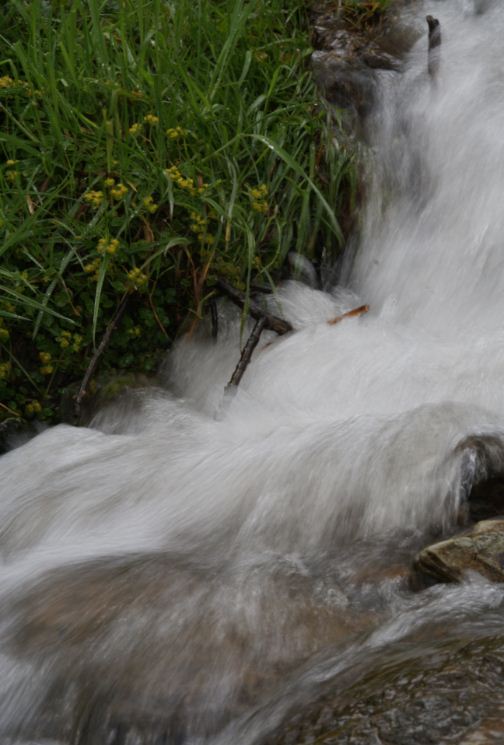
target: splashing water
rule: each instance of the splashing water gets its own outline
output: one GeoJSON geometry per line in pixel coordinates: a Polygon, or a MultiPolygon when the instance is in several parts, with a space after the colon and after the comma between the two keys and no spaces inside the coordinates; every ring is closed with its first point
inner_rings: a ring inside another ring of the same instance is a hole
{"type": "Polygon", "coordinates": [[[427,76],[425,35],[412,50],[403,74],[380,74],[380,104],[372,120],[373,167],[359,250],[345,268],[343,285],[325,292],[287,281],[272,303],[296,330],[285,338],[265,334],[235,396],[224,398],[223,392],[240,352],[239,318],[223,304],[217,344],[201,329],[193,339],[181,339],[166,363],[162,387],[141,392],[97,414],[91,428],[54,427],[3,457],[0,463],[0,738],[2,742],[121,743],[260,743],[289,710],[325,683],[374,665],[397,643],[424,629],[424,654],[431,628],[449,624],[465,637],[496,634],[502,623],[502,590],[475,579],[458,588],[435,588],[419,596],[410,595],[403,577],[413,553],[435,533],[455,527],[461,504],[472,482],[504,470],[504,336],[500,311],[504,309],[504,48],[504,7],[500,2],[468,3],[450,1],[419,3],[411,20],[420,26],[427,11],[440,18],[443,36],[439,74],[435,82],[427,76]],[[370,314],[331,326],[326,321],[362,303],[370,303],[370,314]]]}

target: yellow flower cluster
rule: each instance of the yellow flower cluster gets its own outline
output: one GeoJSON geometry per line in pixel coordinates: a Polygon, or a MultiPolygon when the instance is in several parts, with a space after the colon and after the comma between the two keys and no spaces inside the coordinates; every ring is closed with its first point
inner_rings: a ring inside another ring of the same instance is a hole
{"type": "Polygon", "coordinates": [[[141,327],[137,325],[129,329],[128,328],[127,334],[132,337],[137,338],[141,336],[142,332],[141,327]]]}
{"type": "Polygon", "coordinates": [[[62,349],[68,348],[70,346],[71,338],[72,334],[68,331],[64,330],[61,335],[57,338],[57,340],[59,344],[62,349]]]}
{"type": "Polygon", "coordinates": [[[40,372],[44,375],[49,375],[53,373],[54,369],[53,365],[51,363],[51,354],[48,352],[39,352],[39,358],[43,365],[40,368],[40,372]]]}
{"type": "Polygon", "coordinates": [[[98,281],[98,271],[101,262],[100,258],[97,258],[84,266],[84,270],[87,274],[91,274],[93,280],[98,281]]]}
{"type": "Polygon", "coordinates": [[[249,197],[251,201],[252,209],[260,213],[267,213],[269,209],[269,205],[267,200],[268,192],[268,188],[266,184],[262,184],[254,188],[249,188],[249,197]]]}
{"type": "Polygon", "coordinates": [[[10,76],[6,75],[0,77],[0,89],[8,89],[12,88],[19,87],[23,88],[29,96],[35,95],[40,96],[42,95],[40,91],[36,90],[34,91],[31,87],[27,81],[12,79],[10,76]]]}
{"type": "Polygon", "coordinates": [[[106,253],[110,255],[113,255],[117,253],[119,246],[119,239],[114,239],[102,238],[98,241],[97,248],[98,253],[102,255],[106,253]]]}
{"type": "Polygon", "coordinates": [[[42,407],[39,401],[35,400],[33,400],[26,404],[25,409],[25,413],[28,415],[39,413],[42,411],[42,407]]]}
{"type": "Polygon", "coordinates": [[[137,289],[142,287],[148,282],[148,276],[142,272],[140,268],[136,267],[132,269],[127,273],[128,278],[133,285],[137,289]]]}
{"type": "Polygon", "coordinates": [[[183,138],[187,135],[188,131],[179,126],[173,128],[169,128],[165,131],[169,139],[175,140],[183,138]]]}
{"type": "Polygon", "coordinates": [[[66,349],[71,346],[72,351],[77,352],[79,351],[82,344],[82,336],[78,334],[72,334],[68,331],[64,330],[57,340],[59,344],[62,349],[66,349]]]}
{"type": "Polygon", "coordinates": [[[19,174],[15,167],[18,161],[16,160],[10,159],[6,161],[6,171],[5,176],[7,181],[11,183],[15,183],[17,179],[19,174]]]}
{"type": "Polygon", "coordinates": [[[102,204],[104,197],[103,191],[92,190],[85,193],[83,197],[85,201],[93,206],[93,207],[98,208],[102,204]]]}
{"type": "Polygon", "coordinates": [[[150,113],[144,116],[144,122],[151,125],[157,125],[159,122],[159,117],[156,115],[150,113]]]}
{"type": "Polygon", "coordinates": [[[191,212],[190,215],[193,222],[191,223],[190,228],[193,232],[197,234],[197,238],[200,243],[210,245],[214,244],[214,237],[207,232],[208,224],[207,218],[195,212],[191,212]]]}
{"type": "Polygon", "coordinates": [[[151,214],[155,213],[158,209],[159,205],[155,203],[153,198],[151,195],[143,198],[142,203],[146,210],[151,214]]]}
{"type": "Polygon", "coordinates": [[[115,179],[110,177],[109,177],[105,179],[103,183],[106,188],[110,188],[114,186],[115,184],[115,179]]]}
{"type": "Polygon", "coordinates": [[[110,195],[116,200],[121,200],[128,192],[128,188],[121,182],[114,186],[110,190],[110,195]]]}
{"type": "Polygon", "coordinates": [[[0,363],[0,379],[5,379],[9,376],[11,368],[11,364],[10,362],[6,362],[4,363],[0,363]]]}
{"type": "Polygon", "coordinates": [[[134,135],[132,136],[138,135],[142,128],[142,124],[137,122],[131,125],[128,130],[129,134],[134,135]]]}
{"type": "Polygon", "coordinates": [[[191,195],[195,195],[197,191],[192,178],[185,178],[181,173],[179,169],[175,165],[165,169],[165,174],[181,188],[188,191],[191,195]]]}

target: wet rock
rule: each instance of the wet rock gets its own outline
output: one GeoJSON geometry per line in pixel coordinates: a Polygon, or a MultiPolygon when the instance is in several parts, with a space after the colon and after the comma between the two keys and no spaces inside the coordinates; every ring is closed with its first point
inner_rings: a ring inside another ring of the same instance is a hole
{"type": "Polygon", "coordinates": [[[364,677],[345,692],[328,693],[317,702],[294,714],[277,735],[268,739],[266,745],[438,745],[445,742],[460,745],[488,745],[502,743],[504,714],[504,639],[499,638],[463,643],[451,643],[425,654],[418,654],[416,659],[403,659],[393,664],[385,663],[364,677]]]}
{"type": "Polygon", "coordinates": [[[9,654],[33,667],[34,677],[40,676],[40,708],[32,707],[34,720],[24,722],[22,734],[31,738],[57,737],[72,745],[115,745],[181,743],[214,736],[231,720],[271,694],[292,669],[325,645],[334,646],[373,622],[372,614],[352,613],[345,597],[328,596],[322,581],[314,589],[311,577],[294,571],[290,563],[275,563],[260,575],[264,595],[253,600],[265,634],[260,646],[236,599],[241,592],[251,599],[257,587],[256,571],[223,581],[224,568],[170,552],[156,552],[110,557],[54,569],[16,593],[0,612],[0,623],[9,628],[9,654]]]}
{"type": "Polygon", "coordinates": [[[494,476],[475,485],[470,492],[468,499],[468,507],[469,515],[472,520],[477,521],[493,518],[500,515],[504,515],[504,476],[494,476]]]}
{"type": "Polygon", "coordinates": [[[415,559],[412,574],[412,585],[415,590],[437,582],[457,582],[461,580],[465,572],[472,571],[477,572],[491,581],[504,582],[504,520],[487,520],[479,523],[472,529],[462,534],[430,546],[422,550],[415,559]]]}
{"type": "Polygon", "coordinates": [[[394,3],[391,11],[375,17],[380,20],[369,23],[356,23],[354,18],[349,18],[340,10],[332,10],[328,4],[321,4],[315,7],[312,20],[313,26],[312,40],[316,50],[312,57],[314,79],[329,102],[361,118],[365,117],[372,108],[375,85],[375,75],[377,70],[399,71],[402,65],[402,59],[418,37],[418,31],[403,23],[393,10],[400,3],[394,3]]]}

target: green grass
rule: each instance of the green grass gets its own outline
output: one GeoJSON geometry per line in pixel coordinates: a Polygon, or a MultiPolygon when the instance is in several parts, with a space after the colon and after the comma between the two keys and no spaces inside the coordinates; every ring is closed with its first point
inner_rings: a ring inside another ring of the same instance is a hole
{"type": "Polygon", "coordinates": [[[187,319],[201,319],[218,275],[247,291],[252,281],[273,284],[291,249],[311,257],[321,250],[337,252],[342,237],[337,215],[347,201],[353,177],[352,156],[336,144],[328,115],[318,98],[309,71],[303,0],[58,0],[11,0],[5,11],[0,46],[0,415],[56,419],[61,389],[81,379],[95,347],[125,293],[130,296],[127,311],[104,356],[102,368],[154,372],[163,351],[187,319]]]}

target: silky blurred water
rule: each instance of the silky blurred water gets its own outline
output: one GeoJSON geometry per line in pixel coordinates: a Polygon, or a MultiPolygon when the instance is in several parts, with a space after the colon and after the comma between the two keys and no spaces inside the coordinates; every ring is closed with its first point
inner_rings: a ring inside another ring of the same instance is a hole
{"type": "Polygon", "coordinates": [[[286,282],[271,302],[273,310],[293,323],[295,331],[282,338],[266,332],[235,395],[223,391],[240,354],[240,321],[232,307],[222,304],[218,342],[204,329],[177,344],[163,368],[159,387],[137,392],[98,413],[89,428],[54,427],[0,460],[0,742],[117,743],[261,743],[283,718],[330,682],[344,690],[362,674],[405,652],[419,658],[433,648],[432,632],[450,639],[497,635],[502,627],[502,590],[473,576],[461,587],[432,589],[417,596],[408,591],[407,568],[418,547],[455,527],[470,484],[504,468],[504,206],[504,6],[498,0],[476,3],[447,0],[420,3],[404,11],[421,30],[428,11],[440,19],[443,37],[439,73],[435,82],[427,75],[425,33],[410,53],[403,73],[380,73],[379,103],[370,124],[369,191],[357,254],[348,257],[340,286],[322,291],[294,281],[286,282]],[[369,314],[328,326],[327,321],[366,302],[369,314]]]}

